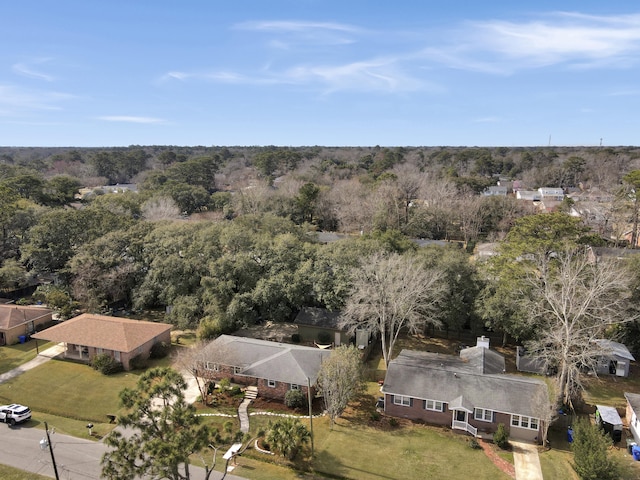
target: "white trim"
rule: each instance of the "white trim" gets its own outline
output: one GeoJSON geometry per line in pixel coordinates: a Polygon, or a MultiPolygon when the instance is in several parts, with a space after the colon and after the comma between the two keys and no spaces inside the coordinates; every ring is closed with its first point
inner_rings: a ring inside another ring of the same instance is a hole
{"type": "Polygon", "coordinates": [[[393,398],[393,403],[396,405],[404,406],[408,407],[411,406],[411,397],[407,396],[399,395],[394,395],[393,398]]]}
{"type": "Polygon", "coordinates": [[[300,390],[300,385],[298,384],[292,384],[294,383],[290,384],[290,390],[300,390]]]}
{"type": "Polygon", "coordinates": [[[480,421],[493,423],[494,413],[494,411],[492,410],[481,408],[474,408],[473,418],[476,420],[480,421]]]}
{"type": "Polygon", "coordinates": [[[510,425],[513,427],[522,428],[536,431],[540,429],[539,428],[540,422],[538,418],[521,415],[512,415],[511,418],[510,425]]]}
{"type": "Polygon", "coordinates": [[[267,379],[267,386],[271,388],[275,388],[277,382],[274,380],[267,379]]]}
{"type": "Polygon", "coordinates": [[[220,371],[219,370],[219,367],[217,363],[208,361],[206,361],[205,364],[205,370],[216,372],[220,371]]]}
{"type": "Polygon", "coordinates": [[[440,401],[428,399],[429,400],[424,400],[424,409],[426,410],[439,412],[443,412],[445,403],[440,401]],[[431,403],[431,406],[428,404],[431,403]]]}

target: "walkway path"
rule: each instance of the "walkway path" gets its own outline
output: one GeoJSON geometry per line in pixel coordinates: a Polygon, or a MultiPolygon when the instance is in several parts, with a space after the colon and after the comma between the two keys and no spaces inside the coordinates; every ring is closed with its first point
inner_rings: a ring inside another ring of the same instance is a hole
{"type": "Polygon", "coordinates": [[[543,480],[537,445],[509,440],[513,448],[514,461],[516,473],[516,480],[543,480]]]}
{"type": "Polygon", "coordinates": [[[3,383],[27,371],[48,361],[64,352],[64,344],[58,344],[41,352],[33,359],[5,373],[0,375],[0,383],[3,383]]]}
{"type": "Polygon", "coordinates": [[[238,408],[238,414],[240,422],[240,430],[244,433],[248,433],[249,429],[249,423],[248,406],[257,396],[257,388],[249,386],[245,391],[245,396],[243,400],[238,408]]]}

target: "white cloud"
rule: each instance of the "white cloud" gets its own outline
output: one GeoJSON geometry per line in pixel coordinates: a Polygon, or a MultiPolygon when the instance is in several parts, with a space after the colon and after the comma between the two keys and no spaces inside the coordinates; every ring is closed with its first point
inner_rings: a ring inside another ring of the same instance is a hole
{"type": "Polygon", "coordinates": [[[30,111],[39,110],[61,110],[60,104],[70,100],[76,98],[74,95],[53,91],[32,90],[12,85],[0,85],[0,112],[15,114],[24,114],[30,111]]]}
{"type": "Polygon", "coordinates": [[[141,124],[152,124],[165,123],[165,120],[158,118],[153,117],[135,116],[128,116],[123,115],[119,116],[104,116],[96,117],[100,120],[112,122],[136,123],[141,124]]]}
{"type": "Polygon", "coordinates": [[[362,31],[359,27],[347,24],[328,22],[291,21],[290,21],[253,21],[240,23],[235,25],[236,29],[261,31],[280,32],[301,32],[305,33],[311,30],[335,31],[339,32],[354,33],[362,31]]]}
{"type": "Polygon", "coordinates": [[[433,60],[440,61],[452,67],[476,70],[512,72],[517,69],[542,67],[562,64],[570,67],[589,68],[604,66],[628,66],[630,62],[636,62],[640,56],[640,15],[612,16],[591,16],[574,13],[558,12],[536,20],[518,21],[493,20],[482,22],[472,22],[450,35],[457,40],[449,46],[432,48],[425,51],[433,60]]]}
{"type": "MultiPolygon", "coordinates": [[[[54,80],[54,77],[45,73],[39,71],[33,68],[33,66],[23,62],[12,65],[12,71],[20,75],[50,82],[54,80]]],[[[40,64],[45,63],[49,61],[49,59],[39,59],[30,63],[40,64]]]]}

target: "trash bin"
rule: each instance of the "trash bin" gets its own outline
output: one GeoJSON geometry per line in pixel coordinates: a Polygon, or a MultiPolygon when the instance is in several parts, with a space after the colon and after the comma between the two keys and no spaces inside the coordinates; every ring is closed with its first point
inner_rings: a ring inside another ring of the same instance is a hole
{"type": "Polygon", "coordinates": [[[632,455],[635,461],[640,461],[640,447],[638,447],[637,445],[632,447],[632,455]]]}
{"type": "Polygon", "coordinates": [[[24,335],[22,335],[18,337],[21,344],[24,344],[26,342],[26,338],[28,338],[24,335]]]}
{"type": "Polygon", "coordinates": [[[626,439],[628,453],[631,454],[632,454],[632,447],[636,446],[637,445],[636,442],[631,439],[626,439]]]}

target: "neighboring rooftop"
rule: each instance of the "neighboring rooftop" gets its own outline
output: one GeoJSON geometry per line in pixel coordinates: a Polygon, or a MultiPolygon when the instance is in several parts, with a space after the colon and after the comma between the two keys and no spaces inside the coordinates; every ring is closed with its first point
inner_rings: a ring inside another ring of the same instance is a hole
{"type": "Polygon", "coordinates": [[[2,304],[0,307],[0,329],[7,330],[26,323],[47,316],[51,316],[52,312],[50,309],[44,307],[34,306],[20,306],[16,305],[2,304]]]}
{"type": "Polygon", "coordinates": [[[156,337],[173,328],[170,324],[91,314],[83,314],[49,328],[32,336],[36,338],[57,342],[62,342],[123,352],[130,352],[156,337]]]}
{"type": "Polygon", "coordinates": [[[241,375],[250,376],[284,382],[306,385],[308,380],[313,384],[315,384],[322,361],[330,355],[330,351],[317,348],[228,335],[222,335],[207,345],[205,355],[213,361],[222,364],[241,368],[241,375]]]}
{"type": "Polygon", "coordinates": [[[330,311],[326,309],[313,307],[308,307],[302,309],[295,318],[294,323],[299,325],[303,325],[339,330],[340,312],[334,311],[330,311]]]}

